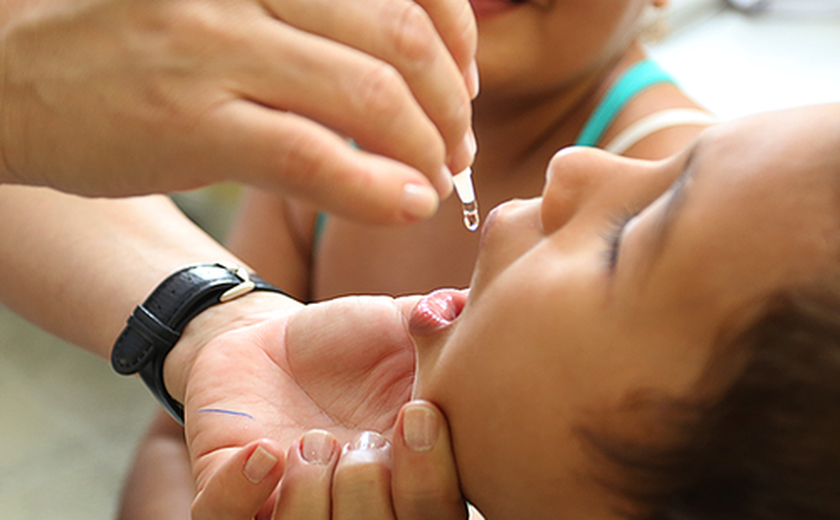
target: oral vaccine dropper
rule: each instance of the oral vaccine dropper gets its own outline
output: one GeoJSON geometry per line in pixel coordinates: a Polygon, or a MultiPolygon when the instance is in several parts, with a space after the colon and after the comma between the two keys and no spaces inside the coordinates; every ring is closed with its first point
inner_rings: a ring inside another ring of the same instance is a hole
{"type": "Polygon", "coordinates": [[[464,225],[469,231],[473,232],[477,230],[480,224],[480,220],[472,177],[472,169],[469,167],[453,177],[454,186],[456,193],[462,204],[463,218],[464,225]]]}

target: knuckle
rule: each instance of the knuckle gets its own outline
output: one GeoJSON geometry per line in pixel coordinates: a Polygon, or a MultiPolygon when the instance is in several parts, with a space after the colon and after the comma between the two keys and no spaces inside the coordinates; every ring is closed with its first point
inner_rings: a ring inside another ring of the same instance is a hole
{"type": "Polygon", "coordinates": [[[395,32],[392,36],[393,46],[400,60],[409,66],[420,69],[426,66],[435,59],[435,39],[437,35],[433,24],[427,13],[418,5],[412,2],[399,2],[390,4],[401,10],[397,17],[398,22],[394,27],[395,32]]]}
{"type": "Polygon", "coordinates": [[[151,41],[158,41],[171,51],[186,55],[202,51],[212,54],[230,44],[229,39],[231,31],[225,29],[225,14],[222,10],[207,3],[193,0],[185,0],[176,2],[166,3],[156,2],[157,9],[148,9],[139,13],[132,18],[140,25],[151,41]]]}
{"type": "Polygon", "coordinates": [[[407,91],[407,87],[402,77],[396,69],[390,65],[380,61],[366,74],[364,74],[357,87],[358,99],[360,104],[359,109],[363,115],[380,120],[389,120],[394,118],[402,111],[404,95],[407,91]]]}
{"type": "Polygon", "coordinates": [[[294,134],[293,138],[286,139],[274,155],[274,166],[271,170],[282,172],[284,183],[288,189],[294,192],[298,192],[307,186],[318,184],[318,178],[324,169],[324,165],[330,161],[333,150],[309,132],[302,131],[294,134]]]}

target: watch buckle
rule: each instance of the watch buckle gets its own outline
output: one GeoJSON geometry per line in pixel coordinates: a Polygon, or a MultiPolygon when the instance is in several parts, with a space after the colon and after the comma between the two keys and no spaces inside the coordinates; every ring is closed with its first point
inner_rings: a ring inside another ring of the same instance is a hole
{"type": "Polygon", "coordinates": [[[217,262],[218,265],[226,269],[239,278],[242,282],[223,293],[219,298],[219,302],[222,303],[227,302],[240,297],[254,290],[256,286],[253,281],[251,281],[250,276],[247,270],[241,266],[221,262],[217,262]]]}

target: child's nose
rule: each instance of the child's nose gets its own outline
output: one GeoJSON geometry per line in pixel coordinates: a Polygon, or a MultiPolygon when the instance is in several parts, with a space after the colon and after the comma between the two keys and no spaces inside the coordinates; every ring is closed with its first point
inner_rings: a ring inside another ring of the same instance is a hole
{"type": "Polygon", "coordinates": [[[548,167],[546,184],[543,191],[542,218],[544,232],[549,233],[561,227],[567,222],[591,199],[614,180],[621,165],[621,159],[597,149],[585,147],[572,147],[561,150],[553,157],[548,167]]]}
{"type": "Polygon", "coordinates": [[[677,157],[664,161],[650,161],[626,158],[593,148],[575,147],[562,150],[556,154],[549,164],[541,211],[544,232],[549,233],[565,225],[568,221],[586,208],[590,208],[594,217],[601,218],[606,213],[614,213],[619,209],[626,211],[638,211],[653,201],[671,185],[678,170],[675,166],[677,157]]]}

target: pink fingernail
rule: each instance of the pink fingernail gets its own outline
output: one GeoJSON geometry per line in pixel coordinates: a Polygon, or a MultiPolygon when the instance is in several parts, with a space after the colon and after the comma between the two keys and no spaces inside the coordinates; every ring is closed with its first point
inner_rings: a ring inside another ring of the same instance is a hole
{"type": "Polygon", "coordinates": [[[336,442],[334,437],[329,433],[323,430],[311,430],[305,434],[300,445],[301,456],[306,462],[316,465],[328,465],[333,457],[335,451],[336,442]]]}
{"type": "Polygon", "coordinates": [[[406,444],[411,450],[416,452],[427,451],[433,448],[438,436],[439,426],[436,414],[431,410],[424,406],[410,406],[405,409],[403,416],[403,437],[406,444]]]}
{"type": "Polygon", "coordinates": [[[271,471],[279,460],[261,446],[258,446],[251,455],[247,461],[243,470],[244,476],[250,481],[255,484],[259,484],[271,471]]]}

